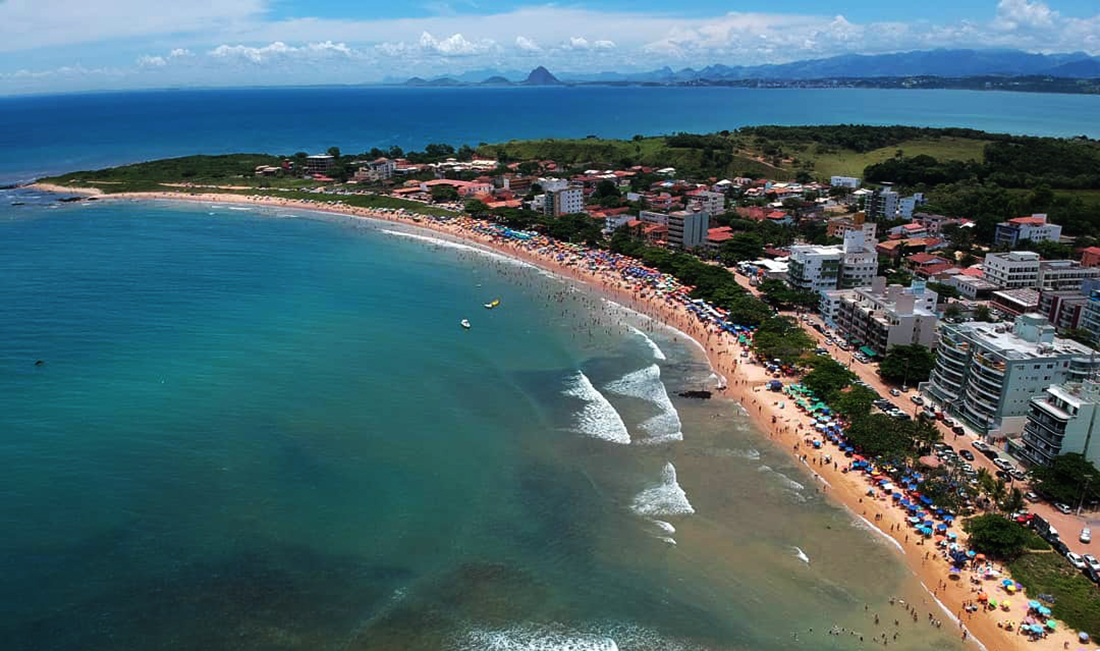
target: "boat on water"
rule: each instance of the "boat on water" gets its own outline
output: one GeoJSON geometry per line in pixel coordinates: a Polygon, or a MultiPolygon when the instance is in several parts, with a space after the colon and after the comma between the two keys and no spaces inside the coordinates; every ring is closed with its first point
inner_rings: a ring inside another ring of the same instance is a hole
{"type": "Polygon", "coordinates": [[[462,319],[459,324],[465,329],[469,329],[472,327],[471,326],[470,322],[466,319],[462,319]]]}
{"type": "Polygon", "coordinates": [[[488,303],[484,304],[485,309],[493,309],[498,306],[499,306],[500,302],[501,302],[500,299],[494,299],[494,300],[488,303]]]}

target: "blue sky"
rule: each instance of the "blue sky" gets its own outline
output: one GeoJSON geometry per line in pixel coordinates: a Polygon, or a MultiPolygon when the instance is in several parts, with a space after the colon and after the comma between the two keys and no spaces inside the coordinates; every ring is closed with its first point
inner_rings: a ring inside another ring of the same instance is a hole
{"type": "Polygon", "coordinates": [[[662,67],[776,63],[848,53],[877,53],[936,48],[1015,48],[1039,52],[1085,51],[1100,56],[1100,3],[1096,0],[924,0],[917,2],[870,0],[774,0],[770,2],[618,0],[543,3],[494,0],[324,0],[184,0],[178,3],[143,0],[0,0],[0,94],[144,87],[372,82],[387,77],[426,76],[483,69],[526,70],[540,64],[559,72],[647,70],[662,67]]]}

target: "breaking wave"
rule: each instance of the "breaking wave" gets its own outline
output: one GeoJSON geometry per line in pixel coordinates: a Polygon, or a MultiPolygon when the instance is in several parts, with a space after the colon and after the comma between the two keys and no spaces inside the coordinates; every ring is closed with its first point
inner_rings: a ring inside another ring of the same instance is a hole
{"type": "Polygon", "coordinates": [[[668,462],[663,469],[660,483],[649,488],[643,490],[635,496],[632,502],[632,510],[639,515],[654,518],[689,515],[694,514],[695,510],[689,501],[684,490],[678,483],[675,468],[672,463],[668,462]]]}
{"type": "Polygon", "coordinates": [[[569,378],[565,395],[584,401],[584,406],[576,417],[576,429],[586,435],[621,444],[629,444],[631,439],[623,419],[607,399],[591,382],[583,372],[579,371],[569,378]]]}
{"type": "Polygon", "coordinates": [[[695,651],[699,646],[662,635],[653,629],[626,622],[595,622],[591,624],[582,624],[580,628],[569,627],[559,624],[523,624],[502,628],[475,628],[461,635],[445,647],[449,651],[618,651],[622,649],[660,649],[664,651],[695,651]]]}
{"type": "Polygon", "coordinates": [[[628,374],[603,388],[608,391],[619,395],[641,399],[651,403],[658,408],[659,413],[642,422],[639,427],[651,437],[644,442],[655,443],[683,440],[682,425],[678,413],[672,403],[665,386],[660,379],[660,368],[656,363],[648,367],[628,374]]]}
{"type": "Polygon", "coordinates": [[[633,333],[641,337],[645,342],[651,351],[654,359],[661,361],[667,360],[667,357],[656,342],[637,327],[632,326],[628,326],[633,333]]]}
{"type": "Polygon", "coordinates": [[[390,229],[378,229],[383,233],[400,237],[416,240],[434,245],[475,253],[511,263],[520,266],[542,270],[535,265],[506,255],[475,246],[440,238],[390,229]]]}

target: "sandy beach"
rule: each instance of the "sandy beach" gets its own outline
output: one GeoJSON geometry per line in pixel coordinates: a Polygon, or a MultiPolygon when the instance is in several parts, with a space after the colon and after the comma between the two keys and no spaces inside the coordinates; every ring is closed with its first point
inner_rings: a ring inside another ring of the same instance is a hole
{"type": "Polygon", "coordinates": [[[930,625],[956,629],[959,638],[991,651],[1007,649],[1080,649],[1075,633],[1063,627],[1037,642],[999,625],[1008,621],[1018,625],[1026,616],[1026,602],[1035,595],[1013,594],[1011,611],[981,609],[972,613],[964,610],[982,591],[999,600],[1008,597],[995,580],[976,581],[978,576],[967,570],[959,580],[948,579],[949,565],[933,542],[912,534],[903,512],[878,490],[875,497],[868,497],[869,482],[862,473],[844,472],[849,462],[832,446],[815,449],[805,441],[813,431],[811,418],[795,409],[787,396],[767,391],[763,386],[770,378],[762,367],[748,363],[736,338],[701,320],[671,293],[658,291],[625,273],[622,264],[601,264],[574,246],[510,239],[494,234],[483,221],[463,216],[442,220],[397,211],[375,210],[325,203],[233,194],[156,192],[103,195],[98,189],[83,190],[39,184],[34,189],[72,195],[99,195],[96,199],[113,201],[146,200],[188,201],[210,204],[240,204],[331,213],[365,219],[382,220],[422,228],[515,257],[603,292],[607,297],[678,330],[695,339],[703,347],[714,371],[726,380],[721,397],[741,403],[761,431],[812,471],[826,495],[874,528],[895,547],[928,591],[926,604],[881,604],[878,612],[885,618],[917,617],[931,619],[930,625]]]}

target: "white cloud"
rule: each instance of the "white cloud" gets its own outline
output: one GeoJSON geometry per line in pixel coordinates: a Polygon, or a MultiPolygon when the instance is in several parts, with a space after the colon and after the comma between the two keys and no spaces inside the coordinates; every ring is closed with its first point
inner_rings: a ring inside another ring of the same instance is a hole
{"type": "Polygon", "coordinates": [[[425,30],[420,35],[417,41],[413,43],[403,41],[382,43],[376,47],[377,51],[385,55],[396,57],[422,55],[432,57],[468,57],[498,50],[496,42],[491,39],[469,40],[460,33],[455,33],[449,37],[438,39],[425,30]]]}
{"type": "MultiPolygon", "coordinates": [[[[61,64],[82,61],[93,70],[99,65],[150,83],[297,83],[301,81],[372,81],[385,75],[412,76],[486,68],[505,69],[539,63],[558,73],[588,69],[597,56],[602,69],[635,70],[664,66],[747,65],[824,57],[845,53],[881,53],[940,47],[988,47],[1100,53],[1100,7],[1092,18],[1061,15],[1042,0],[984,0],[989,11],[981,20],[940,22],[934,17],[904,22],[861,22],[859,16],[735,12],[707,17],[588,10],[575,3],[523,6],[500,13],[467,13],[471,0],[452,0],[449,11],[416,18],[382,19],[270,18],[267,9],[275,0],[190,0],[182,5],[127,0],[0,0],[0,68],[9,80],[19,71],[47,70],[40,79],[60,79],[61,64]],[[164,49],[149,51],[150,42],[164,49]]],[[[37,72],[25,72],[21,79],[36,79],[37,72]]]]}
{"type": "Polygon", "coordinates": [[[1059,13],[1050,9],[1048,5],[1040,1],[1031,2],[1027,0],[1000,0],[997,6],[996,17],[993,24],[995,28],[1003,30],[1013,30],[1023,28],[1032,28],[1047,29],[1053,26],[1055,22],[1059,17],[1059,13]]]}
{"type": "Polygon", "coordinates": [[[542,48],[533,40],[522,36],[517,36],[515,40],[515,45],[517,49],[526,52],[541,52],[542,48]]]}
{"type": "Polygon", "coordinates": [[[355,52],[344,43],[335,43],[328,41],[307,44],[302,46],[293,46],[277,41],[265,46],[257,47],[241,45],[221,45],[208,52],[211,57],[222,59],[245,61],[253,64],[262,64],[274,61],[284,61],[289,59],[306,60],[349,58],[355,56],[355,52]]]}
{"type": "Polygon", "coordinates": [[[4,0],[0,4],[0,51],[15,51],[168,34],[191,34],[222,31],[259,20],[264,12],[266,0],[188,0],[184,2],[151,2],[143,0],[4,0]]]}

